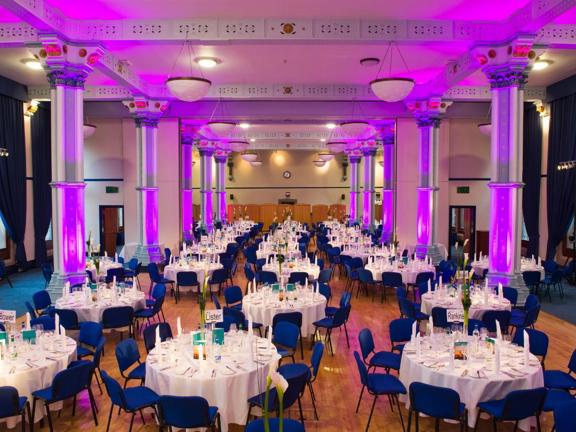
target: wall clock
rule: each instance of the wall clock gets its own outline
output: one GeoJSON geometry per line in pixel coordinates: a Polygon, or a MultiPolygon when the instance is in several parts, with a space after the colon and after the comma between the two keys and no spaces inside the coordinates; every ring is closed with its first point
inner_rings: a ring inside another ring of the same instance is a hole
{"type": "Polygon", "coordinates": [[[288,170],[284,171],[282,175],[283,175],[283,178],[288,179],[290,179],[292,175],[293,174],[289,171],[288,170]]]}

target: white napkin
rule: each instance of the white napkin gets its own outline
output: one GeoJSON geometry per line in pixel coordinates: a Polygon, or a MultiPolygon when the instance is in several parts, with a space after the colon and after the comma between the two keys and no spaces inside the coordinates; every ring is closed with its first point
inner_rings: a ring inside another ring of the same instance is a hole
{"type": "Polygon", "coordinates": [[[498,286],[498,297],[501,302],[503,299],[503,287],[501,283],[499,281],[498,286]]]}
{"type": "Polygon", "coordinates": [[[530,366],[529,365],[530,345],[529,336],[526,330],[523,331],[524,342],[523,340],[524,358],[524,366],[526,367],[530,366]]]}
{"type": "Polygon", "coordinates": [[[489,284],[488,277],[486,277],[485,280],[484,290],[487,291],[489,284]]]}
{"type": "Polygon", "coordinates": [[[315,265],[318,265],[318,259],[316,255],[315,258],[315,265]]]}
{"type": "Polygon", "coordinates": [[[253,320],[251,316],[252,315],[248,315],[248,336],[251,337],[253,336],[253,320]]]}
{"type": "Polygon", "coordinates": [[[177,321],[177,333],[178,337],[181,337],[182,333],[181,319],[180,316],[178,316],[177,321]]]}
{"type": "Polygon", "coordinates": [[[540,268],[541,264],[541,258],[539,255],[538,260],[538,265],[540,268]]]}
{"type": "Polygon", "coordinates": [[[32,329],[31,328],[30,321],[31,321],[31,317],[29,312],[27,312],[26,315],[26,325],[25,329],[28,330],[32,329]]]}
{"type": "Polygon", "coordinates": [[[253,291],[254,292],[256,292],[257,285],[256,280],[254,277],[252,285],[253,291]]]}
{"type": "Polygon", "coordinates": [[[421,352],[420,335],[421,334],[417,333],[416,338],[416,353],[417,361],[420,361],[421,359],[421,352]]]}
{"type": "Polygon", "coordinates": [[[500,374],[501,366],[501,357],[500,344],[500,340],[497,340],[495,344],[495,372],[497,375],[500,374]]]}
{"type": "Polygon", "coordinates": [[[59,327],[60,331],[60,335],[64,337],[66,337],[66,330],[61,324],[59,327]]]}
{"type": "Polygon", "coordinates": [[[432,292],[433,291],[432,289],[431,280],[429,279],[428,278],[427,285],[428,292],[432,292]]]}
{"type": "Polygon", "coordinates": [[[416,340],[417,330],[417,321],[414,321],[412,325],[411,342],[414,342],[416,340]]]}
{"type": "Polygon", "coordinates": [[[429,318],[429,322],[428,324],[429,328],[429,332],[431,336],[434,334],[434,329],[433,318],[431,315],[429,318]]]}
{"type": "Polygon", "coordinates": [[[155,345],[156,347],[160,347],[161,342],[160,333],[160,329],[158,325],[155,330],[155,345]]]}
{"type": "Polygon", "coordinates": [[[308,277],[306,277],[305,280],[305,288],[308,289],[308,277]]]}
{"type": "Polygon", "coordinates": [[[60,319],[58,314],[55,314],[54,318],[55,322],[55,325],[56,333],[60,327],[60,319]]]}
{"type": "Polygon", "coordinates": [[[497,340],[500,341],[502,340],[502,335],[501,328],[500,324],[498,320],[495,321],[496,328],[497,340]]]}
{"type": "Polygon", "coordinates": [[[449,370],[454,370],[454,344],[452,343],[449,348],[449,352],[448,365],[449,370]]]}
{"type": "Polygon", "coordinates": [[[319,282],[316,282],[314,293],[314,294],[318,294],[319,292],[319,282]]]}
{"type": "Polygon", "coordinates": [[[104,257],[108,258],[106,257],[108,257],[107,252],[108,251],[104,251],[104,257]]]}
{"type": "Polygon", "coordinates": [[[439,278],[439,288],[441,289],[443,285],[442,275],[440,275],[439,278]]]}
{"type": "Polygon", "coordinates": [[[475,251],[474,253],[474,262],[478,261],[477,260],[477,255],[475,251]]]}
{"type": "Polygon", "coordinates": [[[118,255],[116,252],[115,255],[114,261],[117,263],[118,263],[118,255]]]}
{"type": "Polygon", "coordinates": [[[267,337],[269,344],[272,344],[272,327],[270,326],[268,326],[267,337]]]}

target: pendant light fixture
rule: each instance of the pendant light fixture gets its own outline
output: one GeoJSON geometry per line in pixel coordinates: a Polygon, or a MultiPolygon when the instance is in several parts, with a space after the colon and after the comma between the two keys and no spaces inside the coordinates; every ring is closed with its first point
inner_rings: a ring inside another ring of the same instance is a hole
{"type": "Polygon", "coordinates": [[[317,159],[313,161],[313,164],[317,167],[323,167],[326,163],[327,162],[321,159],[317,159]]]}
{"type": "Polygon", "coordinates": [[[241,156],[243,160],[244,160],[251,163],[257,160],[258,159],[258,155],[256,152],[252,151],[244,151],[241,156]]]}
{"type": "Polygon", "coordinates": [[[492,132],[491,115],[491,102],[490,102],[488,111],[487,120],[489,121],[478,124],[477,126],[479,130],[482,134],[487,136],[490,137],[492,132]]]}
{"type": "Polygon", "coordinates": [[[190,75],[173,77],[168,78],[165,83],[169,91],[175,98],[188,102],[193,102],[201,99],[206,96],[212,84],[211,81],[202,76],[202,72],[200,69],[200,76],[196,76],[193,71],[194,60],[196,57],[191,43],[188,39],[188,32],[186,32],[186,39],[174,64],[181,56],[184,51],[188,54],[190,69],[190,75]]]}
{"type": "Polygon", "coordinates": [[[406,98],[411,92],[416,82],[412,78],[394,76],[392,73],[393,59],[393,50],[395,47],[407,71],[408,67],[400,50],[394,42],[390,42],[387,50],[381,63],[376,79],[370,82],[371,89],[378,98],[386,102],[397,102],[406,98]],[[389,65],[388,76],[379,78],[382,68],[386,61],[389,54],[389,65]]]}
{"type": "Polygon", "coordinates": [[[245,141],[231,141],[229,144],[232,151],[240,153],[244,152],[249,147],[249,143],[245,141]]]}
{"type": "Polygon", "coordinates": [[[332,160],[336,156],[332,153],[328,152],[322,152],[318,154],[318,157],[319,159],[325,161],[323,162],[328,162],[332,160]]]}
{"type": "MultiPolygon", "coordinates": [[[[375,134],[375,130],[367,121],[359,120],[353,120],[344,122],[339,125],[342,132],[350,138],[357,139],[365,139],[369,138],[375,134]]],[[[359,112],[358,116],[356,113],[356,108],[357,102],[355,98],[352,102],[352,112],[350,118],[354,119],[359,117],[361,118],[363,117],[361,112],[360,106],[358,110],[359,112]]]]}
{"type": "Polygon", "coordinates": [[[328,142],[326,145],[327,149],[332,153],[338,153],[344,151],[346,147],[346,142],[328,142]]]}

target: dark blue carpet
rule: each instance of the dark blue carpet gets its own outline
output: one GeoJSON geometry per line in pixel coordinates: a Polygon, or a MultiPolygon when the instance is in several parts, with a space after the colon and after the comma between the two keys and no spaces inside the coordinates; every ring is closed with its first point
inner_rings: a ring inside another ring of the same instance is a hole
{"type": "Polygon", "coordinates": [[[40,269],[32,269],[25,272],[13,274],[9,275],[14,287],[12,289],[6,280],[0,281],[0,309],[9,310],[16,310],[18,317],[26,312],[24,301],[30,301],[32,304],[32,296],[34,292],[44,289],[45,283],[40,269]]]}
{"type": "Polygon", "coordinates": [[[546,296],[544,296],[544,290],[540,290],[542,295],[541,302],[541,310],[556,316],[575,325],[576,323],[576,287],[565,282],[563,282],[564,292],[564,298],[561,298],[558,292],[553,290],[551,291],[552,301],[546,296]]]}

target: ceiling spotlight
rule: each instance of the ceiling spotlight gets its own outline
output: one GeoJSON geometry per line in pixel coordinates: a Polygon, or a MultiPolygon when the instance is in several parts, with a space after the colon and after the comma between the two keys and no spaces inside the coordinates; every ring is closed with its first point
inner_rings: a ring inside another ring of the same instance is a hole
{"type": "Polygon", "coordinates": [[[5,148],[0,148],[0,157],[8,157],[9,155],[9,151],[5,148]]]}
{"type": "Polygon", "coordinates": [[[239,125],[240,128],[242,129],[246,129],[250,128],[250,124],[247,122],[241,122],[239,125]]]}
{"type": "Polygon", "coordinates": [[[325,138],[321,138],[320,141],[322,142],[326,142],[326,139],[325,138]]]}
{"type": "Polygon", "coordinates": [[[217,58],[213,57],[198,57],[193,60],[201,67],[204,68],[212,68],[216,66],[221,63],[221,60],[217,58]]]}
{"type": "Polygon", "coordinates": [[[490,123],[480,123],[482,124],[478,124],[477,126],[479,130],[482,134],[487,136],[491,136],[492,128],[492,124],[490,123]]]}
{"type": "Polygon", "coordinates": [[[532,67],[533,72],[534,71],[540,71],[545,69],[549,67],[553,62],[550,60],[541,59],[537,59],[534,63],[532,67]]]}
{"type": "Polygon", "coordinates": [[[576,167],[576,160],[573,160],[569,161],[564,161],[560,162],[557,166],[557,170],[561,171],[568,170],[572,169],[576,167]]]}
{"type": "Polygon", "coordinates": [[[95,131],[96,133],[97,126],[92,124],[85,123],[83,126],[83,134],[84,138],[88,138],[94,135],[95,131]]]}
{"type": "Polygon", "coordinates": [[[346,146],[346,142],[330,142],[326,144],[326,146],[331,153],[338,153],[345,150],[346,146]]]}
{"type": "Polygon", "coordinates": [[[256,142],[256,139],[255,138],[251,138],[250,141],[251,142],[256,142]]]}
{"type": "Polygon", "coordinates": [[[326,128],[330,129],[334,129],[336,128],[336,124],[332,122],[326,123],[326,128]]]}
{"type": "Polygon", "coordinates": [[[374,58],[370,57],[372,58],[364,58],[360,60],[360,65],[367,67],[372,67],[377,65],[381,62],[380,61],[378,58],[374,58]]]}
{"type": "Polygon", "coordinates": [[[33,70],[42,70],[43,68],[42,64],[39,61],[35,59],[22,59],[21,61],[24,65],[33,70]]]}
{"type": "Polygon", "coordinates": [[[230,147],[233,151],[238,152],[240,153],[245,151],[249,147],[249,143],[245,141],[233,141],[229,143],[230,147]]]}

